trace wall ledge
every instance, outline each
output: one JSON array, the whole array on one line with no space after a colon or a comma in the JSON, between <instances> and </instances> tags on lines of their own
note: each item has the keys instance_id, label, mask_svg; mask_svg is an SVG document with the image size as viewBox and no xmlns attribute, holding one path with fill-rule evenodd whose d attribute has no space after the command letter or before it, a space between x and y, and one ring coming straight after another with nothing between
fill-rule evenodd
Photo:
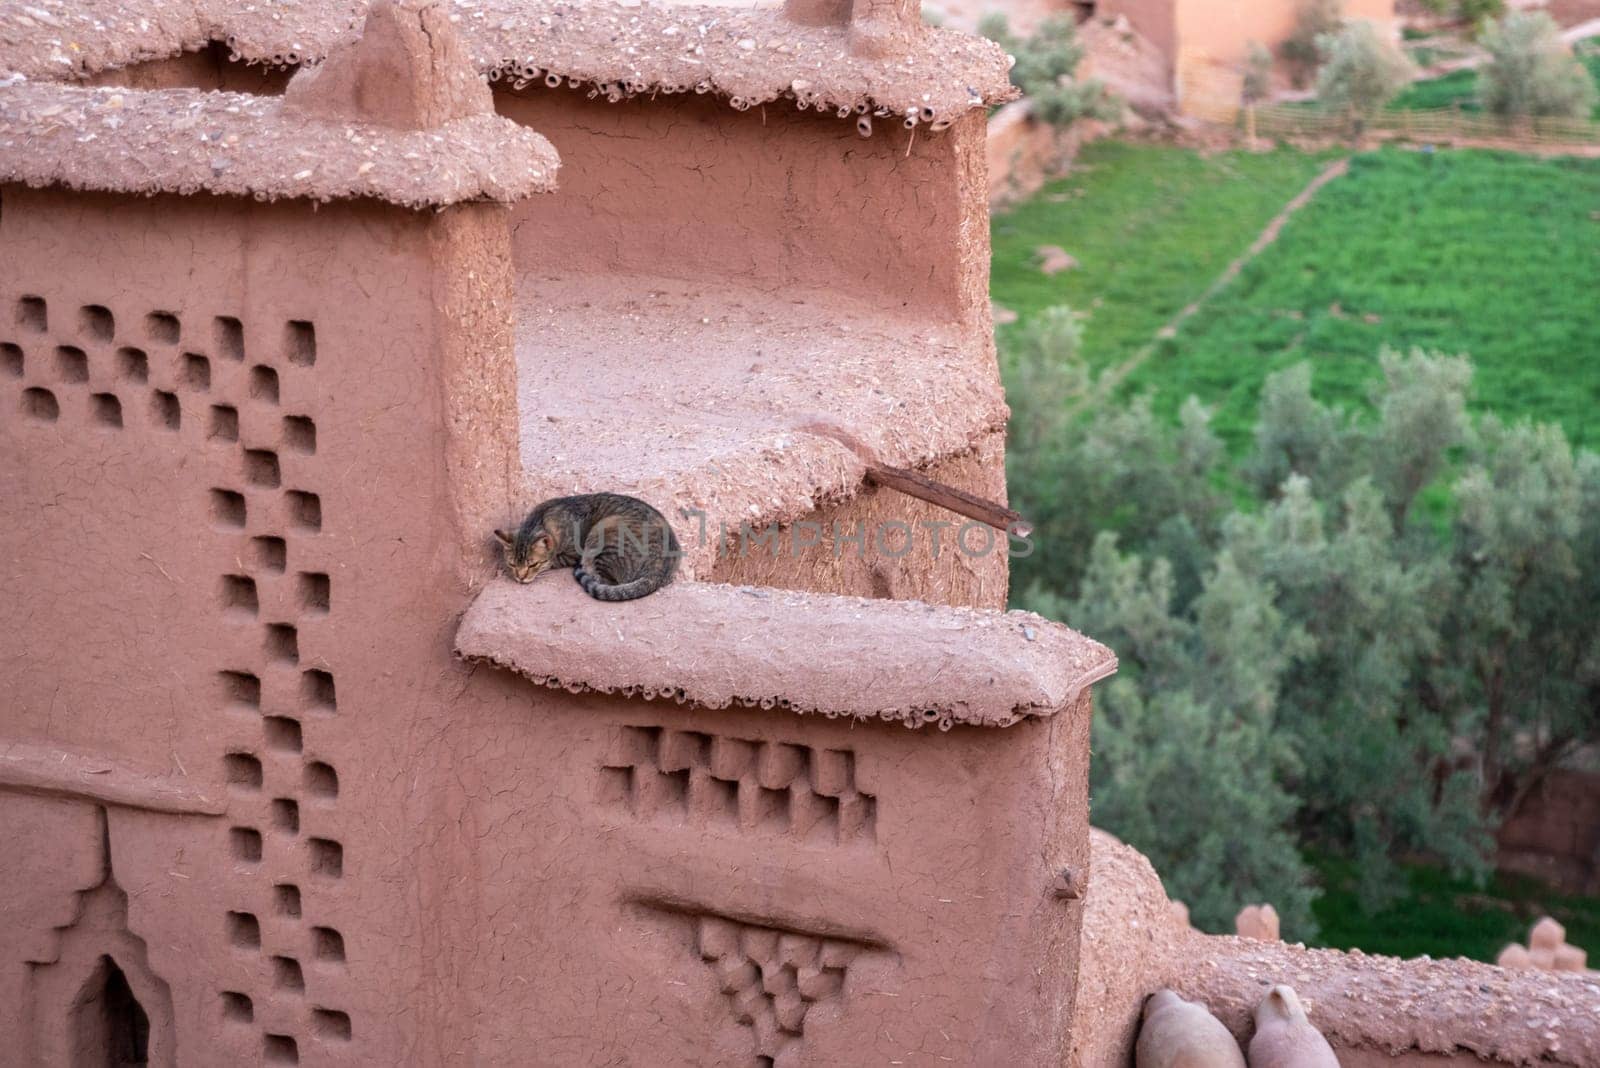
<instances>
[{"instance_id":1,"label":"wall ledge","mask_svg":"<svg viewBox=\"0 0 1600 1068\"><path fill-rule=\"evenodd\" d=\"M463 617L454 645L461 658L503 666L550 687L640 696L721 709L735 704L866 720L882 719L919 727L927 724L1005 727L1031 716L1048 716L1075 703L1086 688L1116 671L1116 658L1105 646L1032 613L988 611L754 587L678 582L642 600L612 604L589 599L564 570L523 585L499 578L482 591Z\"/></svg>"},{"instance_id":2,"label":"wall ledge","mask_svg":"<svg viewBox=\"0 0 1600 1068\"><path fill-rule=\"evenodd\" d=\"M83 87L0 79L0 181L137 195L214 193L266 200L370 198L413 209L438 208L469 201L509 202L554 189L559 160L554 148L539 134L493 114L467 116L431 130L406 130L287 114L282 99L188 89L138 90Z\"/></svg>"},{"instance_id":3,"label":"wall ledge","mask_svg":"<svg viewBox=\"0 0 1600 1068\"><path fill-rule=\"evenodd\" d=\"M55 746L0 740L0 792L14 791L55 796L163 813L214 816L225 812L224 801L193 784L185 777L152 774L120 762L65 751Z\"/></svg>"}]
</instances>

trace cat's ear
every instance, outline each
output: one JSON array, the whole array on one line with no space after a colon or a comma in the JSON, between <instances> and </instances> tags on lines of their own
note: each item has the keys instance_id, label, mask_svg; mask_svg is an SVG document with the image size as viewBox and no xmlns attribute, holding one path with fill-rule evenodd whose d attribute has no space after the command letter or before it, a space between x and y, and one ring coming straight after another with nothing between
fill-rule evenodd
<instances>
[{"instance_id":1,"label":"cat's ear","mask_svg":"<svg viewBox=\"0 0 1600 1068\"><path fill-rule=\"evenodd\" d=\"M502 529L496 529L494 532L495 537L502 546L509 548L513 546L515 542L515 537L512 533Z\"/></svg>"}]
</instances>

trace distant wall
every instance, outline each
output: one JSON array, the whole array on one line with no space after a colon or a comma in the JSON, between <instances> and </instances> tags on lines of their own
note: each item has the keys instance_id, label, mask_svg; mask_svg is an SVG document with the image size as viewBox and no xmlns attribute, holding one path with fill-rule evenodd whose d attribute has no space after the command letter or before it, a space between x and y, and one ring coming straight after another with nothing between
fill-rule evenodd
<instances>
[{"instance_id":1,"label":"distant wall","mask_svg":"<svg viewBox=\"0 0 1600 1068\"><path fill-rule=\"evenodd\" d=\"M1161 50L1168 58L1170 64L1178 49L1176 14L1177 0L1101 0L1096 9L1096 14L1108 17L1125 16L1137 31Z\"/></svg>"},{"instance_id":2,"label":"distant wall","mask_svg":"<svg viewBox=\"0 0 1600 1068\"><path fill-rule=\"evenodd\" d=\"M990 120L987 146L989 182L988 199L992 211L1033 195L1048 180L1064 172L1082 144L1094 136L1085 137L1088 131L1105 129L1104 125L1090 120L1080 120L1064 130L1036 120L1031 115L1030 100L1024 99L1002 107Z\"/></svg>"},{"instance_id":3,"label":"distant wall","mask_svg":"<svg viewBox=\"0 0 1600 1068\"><path fill-rule=\"evenodd\" d=\"M1600 774L1560 770L1551 773L1532 793L1515 816L1502 825L1498 834L1498 865L1501 870L1534 876L1575 894L1600 894Z\"/></svg>"},{"instance_id":4,"label":"distant wall","mask_svg":"<svg viewBox=\"0 0 1600 1068\"><path fill-rule=\"evenodd\" d=\"M1245 58L1250 41L1256 41L1274 49L1286 39L1293 28L1304 0L1237 0L1223 5L1206 0L1170 0L1175 6L1176 35L1181 58L1187 61L1240 62ZM1346 19L1371 21L1388 30L1394 30L1396 19L1393 0L1344 0L1343 8Z\"/></svg>"},{"instance_id":5,"label":"distant wall","mask_svg":"<svg viewBox=\"0 0 1600 1068\"><path fill-rule=\"evenodd\" d=\"M1210 118L1230 119L1238 107L1243 64L1252 41L1276 50L1292 31L1303 0L1236 0L1222 5L1211 0L1110 0L1099 5L1099 14L1124 16L1167 55L1181 109ZM1346 18L1372 21L1388 34L1398 32L1394 0L1343 0Z\"/></svg>"}]
</instances>

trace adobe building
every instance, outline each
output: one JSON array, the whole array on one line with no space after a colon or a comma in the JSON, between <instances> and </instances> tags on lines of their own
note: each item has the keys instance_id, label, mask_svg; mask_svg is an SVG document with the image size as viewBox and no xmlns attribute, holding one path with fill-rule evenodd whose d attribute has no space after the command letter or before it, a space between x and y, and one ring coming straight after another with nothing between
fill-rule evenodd
<instances>
[{"instance_id":1,"label":"adobe building","mask_svg":"<svg viewBox=\"0 0 1600 1068\"><path fill-rule=\"evenodd\" d=\"M1303 0L1097 0L1088 6L1095 15L1114 19L1122 16L1167 57L1173 95L1181 112L1205 118L1231 121L1240 108L1243 76L1252 41L1274 52L1291 34ZM1387 34L1397 36L1399 29L1394 0L1344 0L1342 9L1346 19L1371 21Z\"/></svg>"},{"instance_id":2,"label":"adobe building","mask_svg":"<svg viewBox=\"0 0 1600 1068\"><path fill-rule=\"evenodd\" d=\"M872 483L884 464L1001 501L1005 417L988 315L985 108L1010 97L1004 59L990 43L920 27L906 4L666 7L527 1L282 4L0 2L0 561L0 1035L24 1064L1127 1064L1140 1003L1163 983L1209 998L1236 1028L1260 980L1295 982L1350 1063L1600 1063L1600 984L1461 963L1405 962L1402 988L1375 959L1205 938L1178 925L1143 859L1088 829L1089 688L1116 668L1108 649L1039 616L1006 611L1007 538ZM635 493L670 517L688 550L677 582L640 602L598 603L559 572L522 587L501 577L491 532L551 495L592 489ZM1484 1040L1497 998L1538 1025Z\"/></svg>"}]
</instances>

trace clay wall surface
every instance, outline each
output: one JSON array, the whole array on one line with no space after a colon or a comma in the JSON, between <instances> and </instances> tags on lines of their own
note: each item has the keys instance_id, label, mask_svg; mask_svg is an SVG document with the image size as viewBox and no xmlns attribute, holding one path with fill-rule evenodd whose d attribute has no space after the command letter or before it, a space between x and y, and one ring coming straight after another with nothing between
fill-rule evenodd
<instances>
[{"instance_id":1,"label":"clay wall surface","mask_svg":"<svg viewBox=\"0 0 1600 1068\"><path fill-rule=\"evenodd\" d=\"M503 209L481 206L420 215L365 205L264 205L202 197L131 199L6 188L1 232L3 513L0 550L21 564L5 574L0 658L23 665L4 724L3 849L32 861L2 873L5 1026L43 1060L86 1034L70 1006L103 986L110 957L151 1020L153 1063L525 1063L529 1048L559 1064L619 1058L662 1064L824 1063L949 1051L992 1062L1039 1062L1068 1041L1082 904L1054 892L1059 870L1086 866L1087 702L1005 729L910 730L759 711L706 712L613 697L573 697L451 658L455 619L494 564L481 532L508 517L518 486L510 331L511 254ZM964 463L975 486L1002 468L997 440Z\"/></svg>"},{"instance_id":2,"label":"clay wall surface","mask_svg":"<svg viewBox=\"0 0 1600 1068\"><path fill-rule=\"evenodd\" d=\"M738 585L753 585L1003 610L1006 604L1009 570L1007 539L996 531L968 521L941 508L891 490L873 487L848 501L818 510L798 523L820 524L821 543L797 548L797 541L813 537L796 524L758 530L745 542L736 533L707 580ZM931 465L925 472L931 478L995 501L1006 501L1002 434L990 434L973 453ZM863 549L832 538L835 531L855 532L859 524L866 532ZM936 549L932 524L941 524ZM773 538L771 550L761 539L769 535ZM1009 543L1020 551L1028 551L1019 543Z\"/></svg>"},{"instance_id":3,"label":"clay wall surface","mask_svg":"<svg viewBox=\"0 0 1600 1068\"><path fill-rule=\"evenodd\" d=\"M800 111L782 99L739 113L715 98L689 95L609 102L575 90L530 87L519 92L496 91L499 112L548 136L562 154L560 195L527 201L514 211L518 269L537 276L583 274L661 276L764 292L776 301L837 301L870 305L886 315L956 321L986 329L988 268L982 113L969 114L941 133L905 130L897 117L874 119L874 135L863 140L856 131L856 119Z\"/></svg>"},{"instance_id":4,"label":"clay wall surface","mask_svg":"<svg viewBox=\"0 0 1600 1068\"><path fill-rule=\"evenodd\" d=\"M435 820L466 847L449 889L458 902L450 932L465 947L458 952L479 1054L492 1061L506 1050L537 1048L543 1064L645 1063L666 1065L851 1064L950 1058L957 1063L1047 1063L1065 1040L1071 1019L1080 907L1051 893L1056 868L1084 864L1087 703L1001 731L960 727L944 732L739 709L716 712L590 694L541 711L542 689L500 673L500 681L471 724L449 731L458 785Z\"/></svg>"},{"instance_id":5,"label":"clay wall surface","mask_svg":"<svg viewBox=\"0 0 1600 1068\"><path fill-rule=\"evenodd\" d=\"M93 889L110 884L126 894L126 929L148 949L148 972L170 997L169 1023L151 1041L183 1062L312 1063L435 1062L461 1036L439 1022L454 993L420 963L443 956L427 905L452 865L422 841L436 797L428 737L463 682L448 641L473 576L459 563L477 512L503 512L516 458L509 374L495 382L472 338L494 337L494 309L440 284L435 267L469 255L486 289L509 265L502 208L459 208L444 219L367 206L270 206L204 198L125 199L7 189L0 231L0 451L0 550L13 565L0 576L0 660L23 668L9 672L3 774L38 797L0 789L5 854L28 861L3 868L5 1032L57 1041L64 1006L40 1003L50 971ZM479 403L473 433L477 478L453 477L445 421L474 408L469 393L440 389L452 373L483 380L506 409L498 425ZM87 765L57 779L39 751ZM94 824L99 800L110 793L104 843ZM509 343L495 365L509 372Z\"/></svg>"},{"instance_id":6,"label":"clay wall surface","mask_svg":"<svg viewBox=\"0 0 1600 1068\"><path fill-rule=\"evenodd\" d=\"M1572 770L1558 770L1551 773L1525 800L1517 814L1502 824L1497 834L1499 869L1538 877L1573 894L1591 894L1600 891L1600 775Z\"/></svg>"}]
</instances>

